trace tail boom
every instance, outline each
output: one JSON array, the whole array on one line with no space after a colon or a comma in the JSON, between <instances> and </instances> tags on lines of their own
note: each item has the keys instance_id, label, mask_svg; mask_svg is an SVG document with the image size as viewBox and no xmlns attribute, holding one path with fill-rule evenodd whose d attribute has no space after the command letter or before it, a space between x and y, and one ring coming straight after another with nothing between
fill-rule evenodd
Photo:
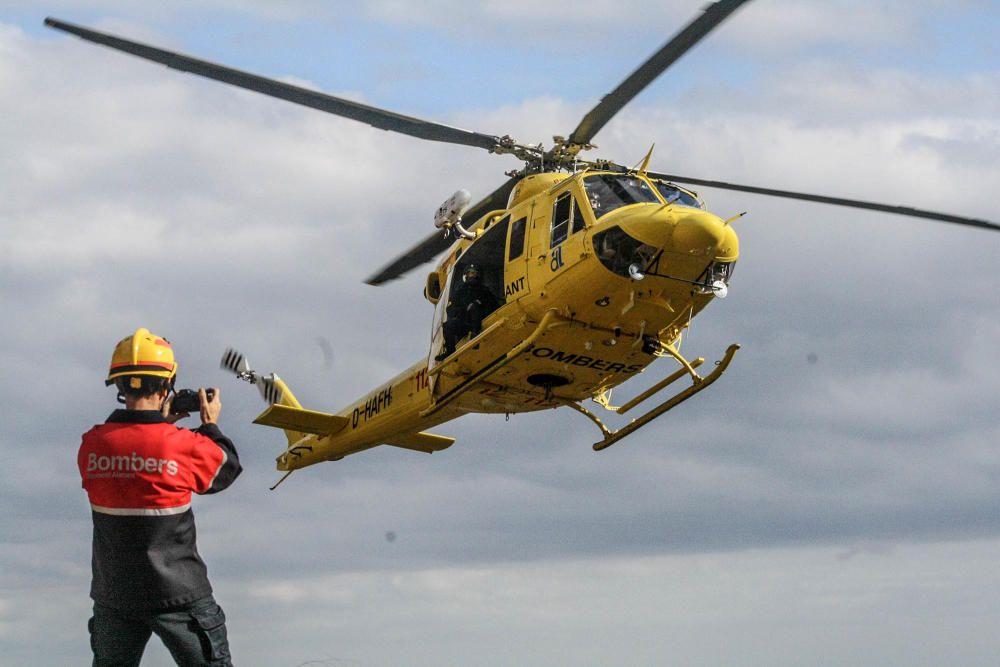
<instances>
[{"instance_id":1,"label":"tail boom","mask_svg":"<svg viewBox=\"0 0 1000 667\"><path fill-rule=\"evenodd\" d=\"M333 415L299 408L292 409L277 405L271 406L256 419L255 423L286 429L290 446L276 458L277 469L290 471L324 461L335 460L382 444L431 454L448 448L455 440L423 431L461 414L457 412L420 417L431 404L431 390L426 361L421 361ZM302 434L292 441L292 433Z\"/></svg>"}]
</instances>

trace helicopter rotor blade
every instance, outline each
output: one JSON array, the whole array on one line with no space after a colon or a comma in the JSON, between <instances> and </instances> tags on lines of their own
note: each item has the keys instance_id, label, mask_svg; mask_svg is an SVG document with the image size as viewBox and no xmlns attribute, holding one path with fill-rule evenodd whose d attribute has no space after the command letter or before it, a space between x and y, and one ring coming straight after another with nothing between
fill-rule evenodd
<instances>
[{"instance_id":1,"label":"helicopter rotor blade","mask_svg":"<svg viewBox=\"0 0 1000 667\"><path fill-rule=\"evenodd\" d=\"M165 65L173 69L194 74L273 97L361 122L383 130L396 132L427 140L470 146L492 150L500 144L498 137L457 128L396 113L329 95L181 54L143 44L54 19L50 17L44 20L47 26L73 34L83 39Z\"/></svg>"},{"instance_id":2,"label":"helicopter rotor blade","mask_svg":"<svg viewBox=\"0 0 1000 667\"><path fill-rule=\"evenodd\" d=\"M592 110L585 115L568 139L570 144L587 145L606 123L640 92L737 9L750 0L720 0L708 5L701 14L691 22L599 102Z\"/></svg>"},{"instance_id":3,"label":"helicopter rotor blade","mask_svg":"<svg viewBox=\"0 0 1000 667\"><path fill-rule=\"evenodd\" d=\"M992 230L1000 232L1000 224L982 219L971 218L905 206L893 205L821 195L758 187L676 175L648 172L649 177L675 182L792 199L884 212Z\"/></svg>"},{"instance_id":4,"label":"helicopter rotor blade","mask_svg":"<svg viewBox=\"0 0 1000 667\"><path fill-rule=\"evenodd\" d=\"M435 231L403 253L365 280L367 284L375 286L400 277L420 265L431 260L454 243L455 239L439 231ZM470 222L478 220L481 216L493 210L506 208L510 193L521 177L512 177L489 195L468 209L462 217Z\"/></svg>"}]
</instances>

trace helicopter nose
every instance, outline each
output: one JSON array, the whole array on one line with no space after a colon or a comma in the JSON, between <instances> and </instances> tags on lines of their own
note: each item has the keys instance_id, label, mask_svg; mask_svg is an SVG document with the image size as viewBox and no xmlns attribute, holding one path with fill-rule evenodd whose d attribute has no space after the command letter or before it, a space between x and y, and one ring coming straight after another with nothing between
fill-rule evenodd
<instances>
[{"instance_id":1,"label":"helicopter nose","mask_svg":"<svg viewBox=\"0 0 1000 667\"><path fill-rule=\"evenodd\" d=\"M735 241L735 236L729 226L719 217L707 211L695 209L686 210L676 221L670 243L674 252L692 256L710 256L714 257L733 253L735 248L729 248Z\"/></svg>"},{"instance_id":2,"label":"helicopter nose","mask_svg":"<svg viewBox=\"0 0 1000 667\"><path fill-rule=\"evenodd\" d=\"M708 211L687 207L674 207L650 204L643 206L635 206L603 216L602 221L619 225L628 235L644 244L661 249L670 254L694 258L711 257L720 261L735 261L738 255L738 239L731 225L727 225L723 219Z\"/></svg>"}]
</instances>

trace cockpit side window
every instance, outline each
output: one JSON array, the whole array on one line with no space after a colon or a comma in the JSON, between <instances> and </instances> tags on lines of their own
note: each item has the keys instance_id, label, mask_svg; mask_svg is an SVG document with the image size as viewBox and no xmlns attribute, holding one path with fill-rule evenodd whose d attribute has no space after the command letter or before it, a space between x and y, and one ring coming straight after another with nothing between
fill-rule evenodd
<instances>
[{"instance_id":1,"label":"cockpit side window","mask_svg":"<svg viewBox=\"0 0 1000 667\"><path fill-rule=\"evenodd\" d=\"M618 226L614 226L594 235L593 240L594 249L599 260L609 271L624 277L630 277L630 267L634 266L636 270L643 272L649 270L651 262L657 258L657 249L632 237Z\"/></svg>"},{"instance_id":2,"label":"cockpit side window","mask_svg":"<svg viewBox=\"0 0 1000 667\"><path fill-rule=\"evenodd\" d=\"M583 181L588 200L597 219L618 208L631 204L649 202L659 204L659 200L647 182L634 176L619 174L596 174L585 177Z\"/></svg>"},{"instance_id":3,"label":"cockpit side window","mask_svg":"<svg viewBox=\"0 0 1000 667\"><path fill-rule=\"evenodd\" d=\"M570 192L563 192L557 199L553 209L550 247L554 247L566 240L569 234L582 230L585 226L584 218L575 199Z\"/></svg>"}]
</instances>

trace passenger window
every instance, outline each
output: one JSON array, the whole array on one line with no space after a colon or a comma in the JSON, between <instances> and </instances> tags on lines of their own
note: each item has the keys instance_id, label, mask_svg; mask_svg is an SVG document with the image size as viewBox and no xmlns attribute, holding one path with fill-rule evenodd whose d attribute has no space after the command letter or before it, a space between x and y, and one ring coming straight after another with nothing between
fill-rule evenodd
<instances>
[{"instance_id":1,"label":"passenger window","mask_svg":"<svg viewBox=\"0 0 1000 667\"><path fill-rule=\"evenodd\" d=\"M526 226L526 218L521 218L513 223L511 229L509 247L508 261L512 261L522 256L524 250L524 246Z\"/></svg>"},{"instance_id":2,"label":"passenger window","mask_svg":"<svg viewBox=\"0 0 1000 667\"><path fill-rule=\"evenodd\" d=\"M571 208L570 204L571 194L565 193L557 199L553 210L550 247L554 247L562 242L566 239L568 234L570 213Z\"/></svg>"},{"instance_id":3,"label":"passenger window","mask_svg":"<svg viewBox=\"0 0 1000 667\"><path fill-rule=\"evenodd\" d=\"M566 239L571 229L573 233L584 229L585 223L582 214L571 193L567 192L559 196L554 206L552 220L552 226L550 247L555 247Z\"/></svg>"}]
</instances>

